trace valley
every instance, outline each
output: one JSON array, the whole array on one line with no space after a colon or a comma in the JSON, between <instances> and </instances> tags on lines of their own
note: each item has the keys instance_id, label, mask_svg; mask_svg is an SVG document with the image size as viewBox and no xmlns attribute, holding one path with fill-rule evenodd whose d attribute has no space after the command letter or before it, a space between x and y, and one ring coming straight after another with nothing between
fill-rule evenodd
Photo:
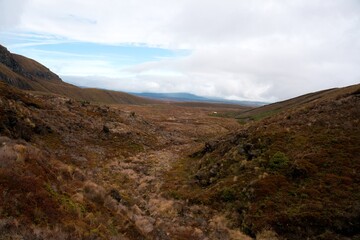
<instances>
[{"instance_id":1,"label":"valley","mask_svg":"<svg viewBox=\"0 0 360 240\"><path fill-rule=\"evenodd\" d=\"M30 197L27 189L13 189L2 182L3 190L21 197L13 199L3 199L3 214L11 215L18 211L16 226L11 224L13 220L6 218L2 220L6 227L0 230L6 236L49 237L54 237L59 234L64 237L88 238L137 239L204 239L209 236L213 239L233 239L233 235L247 237L238 230L230 229L221 221L221 213L210 209L202 205L189 205L186 200L169 198L163 188L166 175L179 160L202 148L205 141L235 130L239 125L236 120L211 117L213 108L201 108L181 107L168 104L145 106L119 105L110 106L89 104L62 97L39 95L29 93L25 94L1 84L2 110L2 133L16 139L2 138L1 158L13 168L2 170L2 174L12 178L27 177L35 181L41 178L39 188L47 187L47 197L55 201L54 206L63 218L57 219L40 206L25 210L22 206L8 207L18 200ZM45 168L43 175L38 175L37 168ZM40 163L43 154L47 157L46 163ZM36 191L31 193L31 198L38 197ZM66 225L72 225L71 229L61 229ZM27 142L15 138L25 138ZM25 224L32 221L36 224ZM18 158L22 159L20 164Z\"/></svg>"},{"instance_id":2,"label":"valley","mask_svg":"<svg viewBox=\"0 0 360 240\"><path fill-rule=\"evenodd\" d=\"M356 85L312 93L285 101L259 107L198 102L164 102L145 99L122 93L95 89L82 89L63 82L42 65L26 58L12 55L3 48L0 70L0 239L195 239L202 240L259 239L358 239L360 235L360 158L360 86Z\"/></svg>"}]
</instances>

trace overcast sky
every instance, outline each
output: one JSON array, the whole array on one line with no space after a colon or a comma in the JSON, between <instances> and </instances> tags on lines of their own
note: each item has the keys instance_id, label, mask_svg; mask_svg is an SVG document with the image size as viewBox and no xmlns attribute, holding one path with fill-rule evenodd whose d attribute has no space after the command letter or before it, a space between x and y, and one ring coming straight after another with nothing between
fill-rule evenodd
<instances>
[{"instance_id":1,"label":"overcast sky","mask_svg":"<svg viewBox=\"0 0 360 240\"><path fill-rule=\"evenodd\" d=\"M204 96L215 96L231 99L273 101L282 100L312 91L360 83L360 0L354 0L221 0L60 0L0 0L0 43L12 51L35 59L57 73L66 81L82 86L99 87L132 92L189 92Z\"/></svg>"}]
</instances>

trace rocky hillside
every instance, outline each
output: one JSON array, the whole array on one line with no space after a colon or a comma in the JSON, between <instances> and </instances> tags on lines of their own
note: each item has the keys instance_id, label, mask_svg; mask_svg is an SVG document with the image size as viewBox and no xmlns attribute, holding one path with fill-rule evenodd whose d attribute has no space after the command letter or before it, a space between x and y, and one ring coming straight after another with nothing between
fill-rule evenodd
<instances>
[{"instance_id":1,"label":"rocky hillside","mask_svg":"<svg viewBox=\"0 0 360 240\"><path fill-rule=\"evenodd\" d=\"M44 66L34 60L15 54L10 53L6 48L0 45L0 80L12 86L25 90L39 91L45 93L54 94L58 94L79 100L105 103L110 104L118 103L139 104L154 103L155 101L134 96L126 93L96 89L85 89L63 82L59 77Z\"/></svg>"},{"instance_id":2,"label":"rocky hillside","mask_svg":"<svg viewBox=\"0 0 360 240\"><path fill-rule=\"evenodd\" d=\"M237 131L215 141L208 142L203 149L193 154L172 170L168 177L166 188L171 189L169 193L181 199L188 199L192 202L205 204L224 212L231 221L232 227L238 227L251 236L266 239L273 239L277 237L281 239L360 239L360 127L360 84L345 88L326 91L309 100L309 94L301 99L308 99L300 104L292 105L297 99L281 103L288 107L261 120L247 123Z\"/></svg>"}]
</instances>

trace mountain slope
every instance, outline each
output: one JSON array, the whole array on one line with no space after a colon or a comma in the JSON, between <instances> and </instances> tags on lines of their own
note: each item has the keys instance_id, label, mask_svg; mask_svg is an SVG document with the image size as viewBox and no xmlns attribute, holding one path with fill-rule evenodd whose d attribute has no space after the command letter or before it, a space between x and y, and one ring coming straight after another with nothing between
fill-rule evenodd
<instances>
[{"instance_id":1,"label":"mountain slope","mask_svg":"<svg viewBox=\"0 0 360 240\"><path fill-rule=\"evenodd\" d=\"M328 97L331 92L336 92L340 89L333 88L335 89L329 89L316 92L303 95L287 100L266 105L243 112L240 113L235 116L238 119L243 121L252 120L257 120L274 115L274 114L293 108L301 107L303 105L309 102Z\"/></svg>"},{"instance_id":2,"label":"mountain slope","mask_svg":"<svg viewBox=\"0 0 360 240\"><path fill-rule=\"evenodd\" d=\"M6 48L0 45L0 80L12 86L25 90L39 91L44 93L59 94L79 100L105 103L109 104L116 103L139 104L154 103L155 101L131 95L126 93L99 89L85 89L63 82L59 77L44 66L33 60L20 55L10 53Z\"/></svg>"},{"instance_id":3,"label":"mountain slope","mask_svg":"<svg viewBox=\"0 0 360 240\"><path fill-rule=\"evenodd\" d=\"M207 143L203 149L193 154L191 158L182 162L169 173L167 184L164 188L170 189L171 195L212 206L224 212L231 219L233 224L252 236L259 236L270 233L288 239L358 239L360 235L360 128L360 84L344 88L331 90L290 100L278 104L293 107L282 111L260 121L248 123L240 130L216 141ZM183 185L189 186L179 188Z\"/></svg>"}]
</instances>

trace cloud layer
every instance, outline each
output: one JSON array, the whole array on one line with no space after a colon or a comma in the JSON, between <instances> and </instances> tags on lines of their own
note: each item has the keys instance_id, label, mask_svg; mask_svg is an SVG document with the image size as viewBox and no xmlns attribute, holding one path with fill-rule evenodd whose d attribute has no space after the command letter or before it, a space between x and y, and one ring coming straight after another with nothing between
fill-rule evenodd
<instances>
[{"instance_id":1,"label":"cloud layer","mask_svg":"<svg viewBox=\"0 0 360 240\"><path fill-rule=\"evenodd\" d=\"M21 31L58 36L71 41L88 42L107 44L126 44L154 46L175 50L180 49L189 49L190 55L147 62L117 69L113 64L100 63L99 72L94 71L97 59L79 66L83 72L61 68L60 63L51 62L61 75L76 75L80 85L85 82L89 85L135 91L186 91L204 95L210 95L238 99L279 100L309 92L331 87L343 86L360 82L360 72L357 68L360 64L360 2L356 0L304 0L283 1L277 0L262 0L242 1L236 0L220 1L210 0L184 1L170 0L128 1L106 0L100 2L96 0L66 0L60 1L38 0L29 0L25 5L21 0L11 1L0 0L1 26ZM22 10L12 18L11 12L15 12L14 4L25 6ZM102 75L95 78L79 79L78 75ZM5 16L2 9L7 9Z\"/></svg>"}]
</instances>

